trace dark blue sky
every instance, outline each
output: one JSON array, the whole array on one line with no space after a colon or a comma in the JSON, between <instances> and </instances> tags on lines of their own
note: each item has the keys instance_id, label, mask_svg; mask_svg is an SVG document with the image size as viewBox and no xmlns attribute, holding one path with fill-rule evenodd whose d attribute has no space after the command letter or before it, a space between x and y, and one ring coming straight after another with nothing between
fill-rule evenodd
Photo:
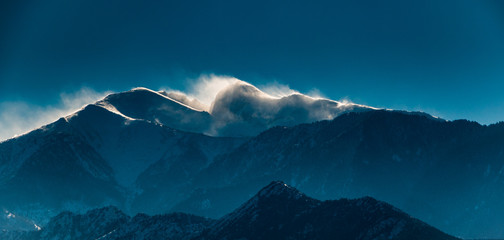
<instances>
[{"instance_id":1,"label":"dark blue sky","mask_svg":"<svg viewBox=\"0 0 504 240\"><path fill-rule=\"evenodd\" d=\"M195 78L201 74L212 73L233 76L256 85L276 81L304 93L316 87L328 98L337 99L347 97L355 102L372 106L413 110L423 110L448 119L464 118L490 124L504 119L504 1L344 1L139 1L45 0L41 1L2 1L0 9L0 102L20 101L43 106L57 103L60 93L76 91L83 87L89 87L98 91L121 91L140 86L156 89L167 87L184 90L187 78Z\"/></svg>"}]
</instances>

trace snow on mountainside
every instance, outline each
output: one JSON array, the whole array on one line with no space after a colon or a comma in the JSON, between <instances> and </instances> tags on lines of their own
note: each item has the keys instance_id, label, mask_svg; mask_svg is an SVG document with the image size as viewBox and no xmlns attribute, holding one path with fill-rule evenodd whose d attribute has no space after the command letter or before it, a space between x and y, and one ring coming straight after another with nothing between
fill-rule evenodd
<instances>
[{"instance_id":1,"label":"snow on mountainside","mask_svg":"<svg viewBox=\"0 0 504 240\"><path fill-rule=\"evenodd\" d=\"M183 188L186 181L211 164L214 158L233 149L244 142L246 138L221 137L226 136L251 136L277 125L289 125L331 118L344 111L370 108L351 104L347 105L324 99L315 99L299 94L279 98L270 96L251 85L240 80L221 90L208 111L201 110L198 101L176 93L162 93L143 88L136 88L130 91L112 94L97 102L86 106L73 114L21 136L0 143L0 190L13 191L5 196L0 196L0 206L23 212L13 201L19 197L24 201L28 197L47 191L55 195L45 194L39 200L50 209L67 210L86 209L91 206L115 203L131 210L150 208L149 214L163 205L162 209L168 209L187 194L191 194L190 190L176 197L171 195L173 188ZM39 202L29 200L30 209L37 209ZM106 190L106 194L94 195L97 189ZM221 136L216 139L200 133ZM151 203L154 195L157 203ZM170 201L161 201L167 197ZM166 182L168 174L170 181Z\"/></svg>"},{"instance_id":2,"label":"snow on mountainside","mask_svg":"<svg viewBox=\"0 0 504 240\"><path fill-rule=\"evenodd\" d=\"M0 206L43 224L52 216L63 210L84 211L91 208L114 204L124 209L139 208L150 213L154 211L164 211L185 196L179 192L163 191L165 187L171 188L186 184L186 180L211 163L214 157L236 147L246 139L238 138L215 138L196 133L183 132L152 121L125 116L114 107L103 102L99 102L87 106L78 112L22 136L0 143L0 189L4 194L0 195ZM162 176L173 175L171 184L165 184ZM159 94L148 91L149 96ZM146 90L139 90L142 96Z\"/></svg>"},{"instance_id":3,"label":"snow on mountainside","mask_svg":"<svg viewBox=\"0 0 504 240\"><path fill-rule=\"evenodd\" d=\"M280 181L274 181L260 191L240 207L222 218L215 220L182 213L178 213L150 216L140 213L131 219L116 208L112 207L91 210L84 214L62 213L52 219L47 226L36 232L28 232L0 233L0 237L7 240L20 239L28 240L71 239L77 240L92 239L109 240L132 239L142 240L153 239L201 240L226 239L295 239L299 240L308 239L358 239L362 240L381 239L391 239L400 240L404 239L457 240L452 237L414 218L386 203L367 197L356 199L345 199L326 201L321 201L308 197L294 188Z\"/></svg>"},{"instance_id":4,"label":"snow on mountainside","mask_svg":"<svg viewBox=\"0 0 504 240\"><path fill-rule=\"evenodd\" d=\"M3 210L0 213L0 231L25 230L23 231L35 231L40 230L40 227L31 220L23 217L21 216L17 216L16 214L5 209L1 209Z\"/></svg>"},{"instance_id":5,"label":"snow on mountainside","mask_svg":"<svg viewBox=\"0 0 504 240\"><path fill-rule=\"evenodd\" d=\"M239 133L240 135L251 136L256 135L268 128L276 126L289 126L323 120L329 120L334 118L342 113L350 111L368 111L373 108L355 104L347 104L326 99L313 98L302 94L293 94L282 97L273 97L263 92L254 86L244 82L239 81L230 85L218 93L211 107L210 112L215 119L217 119L209 133L219 135L231 135Z\"/></svg>"},{"instance_id":6,"label":"snow on mountainside","mask_svg":"<svg viewBox=\"0 0 504 240\"><path fill-rule=\"evenodd\" d=\"M502 136L501 125L485 126L463 121L444 121L423 113L384 110L310 97L298 93L282 96L272 96L245 82L235 81L220 91L209 106L181 93L152 91L144 88L113 94L66 117L21 136L0 143L0 206L43 227L51 217L65 210L81 213L93 208L114 205L131 215L141 212L152 214L180 211L207 217L220 217L250 197L257 188L274 179L281 179L320 199L371 195L392 203L446 231L474 236L484 231L494 236L504 236L502 231L496 230L504 211L498 204L501 183ZM457 204L446 205L456 196ZM492 211L502 212L502 215L491 215Z\"/></svg>"},{"instance_id":7,"label":"snow on mountainside","mask_svg":"<svg viewBox=\"0 0 504 240\"><path fill-rule=\"evenodd\" d=\"M234 78L228 84L211 88L211 102L202 103L197 98L178 91L155 91L141 87L124 92L110 94L103 99L91 104L102 107L129 120L144 120L184 131L199 133L214 136L253 136L271 127L279 125L291 126L301 123L305 123L322 120L329 120L347 111L363 111L375 109L371 107L350 103L339 102L327 99L315 98L292 91L288 94L280 96L272 96L260 90L251 84Z\"/></svg>"},{"instance_id":8,"label":"snow on mountainside","mask_svg":"<svg viewBox=\"0 0 504 240\"><path fill-rule=\"evenodd\" d=\"M140 119L162 124L180 130L201 133L208 129L211 122L211 117L209 113L197 110L184 104L174 100L157 92L144 88L136 88L131 91L109 95L104 99L96 103L104 107L112 108L123 115L135 119Z\"/></svg>"},{"instance_id":9,"label":"snow on mountainside","mask_svg":"<svg viewBox=\"0 0 504 240\"><path fill-rule=\"evenodd\" d=\"M374 108L351 103L343 103L331 100L311 97L297 93L281 97L274 97L263 92L251 84L237 80L220 90L209 107L205 106L196 99L192 99L180 92L157 92L144 88L136 88L130 91L110 95L95 104L128 118L145 120L165 125L169 127L185 131L202 133L212 136L254 136L267 129L276 126L289 126L323 120L329 120L345 112L354 111L368 111Z\"/></svg>"}]
</instances>

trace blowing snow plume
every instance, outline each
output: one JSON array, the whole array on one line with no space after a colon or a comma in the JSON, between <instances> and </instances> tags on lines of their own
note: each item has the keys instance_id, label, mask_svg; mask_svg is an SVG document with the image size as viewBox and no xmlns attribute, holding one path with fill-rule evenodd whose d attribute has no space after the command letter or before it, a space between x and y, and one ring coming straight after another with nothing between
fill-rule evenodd
<instances>
[{"instance_id":1,"label":"blowing snow plume","mask_svg":"<svg viewBox=\"0 0 504 240\"><path fill-rule=\"evenodd\" d=\"M89 88L83 88L78 91L73 93L60 93L60 103L54 106L40 106L31 104L24 102L6 102L0 103L0 141L23 134L43 125L50 123L77 110L83 106L94 102L102 98L108 94L107 92L97 92Z\"/></svg>"},{"instance_id":2,"label":"blowing snow plume","mask_svg":"<svg viewBox=\"0 0 504 240\"><path fill-rule=\"evenodd\" d=\"M212 119L208 125L208 129L202 133L214 136L253 136L273 126L289 126L316 121L332 119L345 112L371 110L372 108L347 102L340 102L322 98L305 95L289 88L288 86L276 83L269 84L264 87L265 92L248 83L232 77L209 75L204 75L191 85L187 93L176 91L163 91L162 94L171 99L179 102L195 109L207 112L211 115Z\"/></svg>"},{"instance_id":3,"label":"blowing snow plume","mask_svg":"<svg viewBox=\"0 0 504 240\"><path fill-rule=\"evenodd\" d=\"M74 112L86 104L90 104L101 107L130 120L145 120L184 131L202 133L213 136L254 136L267 129L276 126L291 126L303 123L332 119L343 113L351 111L364 111L374 109L369 107L346 102L340 102L318 97L308 96L276 82L261 86L262 90L248 83L233 77L212 75L203 75L196 80L189 82L189 87L185 92L174 90L155 91L144 88L136 88L130 91L112 94L104 98L106 93L98 93L91 89L85 88L73 94L61 94L61 100L58 106L43 107L30 105L22 102L10 103L0 103L0 141L17 135L22 134Z\"/></svg>"}]
</instances>

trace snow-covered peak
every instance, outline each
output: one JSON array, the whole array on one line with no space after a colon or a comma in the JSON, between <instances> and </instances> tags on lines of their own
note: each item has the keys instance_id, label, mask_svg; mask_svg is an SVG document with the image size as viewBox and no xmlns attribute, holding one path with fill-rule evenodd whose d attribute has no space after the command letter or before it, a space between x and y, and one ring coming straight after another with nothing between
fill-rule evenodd
<instances>
[{"instance_id":1,"label":"snow-covered peak","mask_svg":"<svg viewBox=\"0 0 504 240\"><path fill-rule=\"evenodd\" d=\"M207 79L201 84L186 93L179 91L155 91L141 86L128 91L110 94L103 99L92 104L101 107L129 121L140 120L162 125L179 130L204 134L212 136L245 137L255 136L268 129L277 126L290 126L324 120L331 120L345 113L378 110L375 108L344 101L337 101L329 99L309 96L296 91L284 86L275 90L271 87L265 87L261 89L247 82L234 78L223 79L215 77ZM79 112L66 118L74 117Z\"/></svg>"},{"instance_id":2,"label":"snow-covered peak","mask_svg":"<svg viewBox=\"0 0 504 240\"><path fill-rule=\"evenodd\" d=\"M235 101L239 100L250 101L255 101L263 99L272 99L275 97L270 96L251 84L243 81L237 81L220 90L212 103L212 107L210 111L213 112L215 108L219 106L219 105L228 101Z\"/></svg>"},{"instance_id":3,"label":"snow-covered peak","mask_svg":"<svg viewBox=\"0 0 504 240\"><path fill-rule=\"evenodd\" d=\"M366 108L370 107L348 103L344 103L322 98L314 98L297 92L293 92L279 97L270 95L262 91L256 87L244 81L236 81L221 90L217 95L212 103L210 111L214 116L221 118L230 113L243 118L249 117L247 115L266 118L284 117L281 112L303 111L310 113L315 118L323 118L319 120L335 117L330 113L337 111L339 112L345 108L357 107Z\"/></svg>"},{"instance_id":4,"label":"snow-covered peak","mask_svg":"<svg viewBox=\"0 0 504 240\"><path fill-rule=\"evenodd\" d=\"M375 108L344 101L336 101L328 99L311 97L292 90L281 94L271 95L251 84L240 80L235 79L217 88L208 88L218 92L212 95L214 99L210 102L204 102L195 97L179 91L155 91L145 88L135 88L129 91L112 94L95 104L131 120L144 120L185 131L201 133L212 136L254 136L274 126L290 126L324 120L330 120L348 112L357 112L379 110Z\"/></svg>"},{"instance_id":5,"label":"snow-covered peak","mask_svg":"<svg viewBox=\"0 0 504 240\"><path fill-rule=\"evenodd\" d=\"M132 115L138 114L142 112L146 109L151 109L156 107L160 107L164 105L169 105L177 108L177 110L194 111L200 111L182 103L173 99L168 96L158 92L143 87L139 87L133 89L129 91L118 93L108 95L106 98L97 103L102 103L104 102L113 105L117 109L122 112L126 115Z\"/></svg>"},{"instance_id":6,"label":"snow-covered peak","mask_svg":"<svg viewBox=\"0 0 504 240\"><path fill-rule=\"evenodd\" d=\"M218 84L218 87L212 86L201 87L200 91L205 89L209 92L193 95L178 91L154 91L148 88L138 87L129 91L111 94L91 105L98 106L125 119L125 122L139 120L146 121L184 131L200 133L212 136L248 137L256 135L272 127L279 126L290 126L324 120L331 120L345 113L377 110L376 108L352 103L308 96L293 90L283 91L279 94L266 88L264 91L249 83L234 78ZM79 115L80 111L90 111L86 107L64 119L69 119ZM205 100L198 99L204 96Z\"/></svg>"},{"instance_id":7,"label":"snow-covered peak","mask_svg":"<svg viewBox=\"0 0 504 240\"><path fill-rule=\"evenodd\" d=\"M208 111L209 107L195 98L191 98L184 94L184 93L177 91L169 91L171 92L164 91L160 91L159 93L180 103L199 111Z\"/></svg>"},{"instance_id":8,"label":"snow-covered peak","mask_svg":"<svg viewBox=\"0 0 504 240\"><path fill-rule=\"evenodd\" d=\"M212 135L227 136L253 136L269 128L276 126L292 126L303 123L308 123L323 120L330 120L346 112L353 111L368 111L374 109L369 107L350 103L344 103L322 98L315 98L295 92L282 96L273 96L266 93L251 84L241 81L236 81L221 90L216 96L211 105L210 112L215 121L208 133Z\"/></svg>"},{"instance_id":9,"label":"snow-covered peak","mask_svg":"<svg viewBox=\"0 0 504 240\"><path fill-rule=\"evenodd\" d=\"M218 92L209 106L195 98L178 91L155 91L140 87L129 91L111 94L92 105L100 107L123 118L127 121L142 120L185 131L201 133L213 136L254 136L267 129L276 126L289 126L323 120L330 120L345 112L352 111L367 111L373 109L368 107L354 104L347 104L327 99L315 98L295 92L290 93L284 96L273 96L262 91L258 88L244 81L236 80L221 88ZM79 111L65 119L81 115ZM89 111L87 106L80 111Z\"/></svg>"},{"instance_id":10,"label":"snow-covered peak","mask_svg":"<svg viewBox=\"0 0 504 240\"><path fill-rule=\"evenodd\" d=\"M126 92L117 93L110 95L95 104L108 109L123 116L133 119L139 119L181 130L201 133L206 131L209 127L211 123L211 117L207 112L196 109L181 102L173 99L161 93L144 88L136 88Z\"/></svg>"}]
</instances>

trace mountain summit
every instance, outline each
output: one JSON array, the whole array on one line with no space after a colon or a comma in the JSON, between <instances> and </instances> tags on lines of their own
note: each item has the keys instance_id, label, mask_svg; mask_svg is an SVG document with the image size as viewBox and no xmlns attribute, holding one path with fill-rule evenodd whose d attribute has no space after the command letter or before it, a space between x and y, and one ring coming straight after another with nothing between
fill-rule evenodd
<instances>
[{"instance_id":1,"label":"mountain summit","mask_svg":"<svg viewBox=\"0 0 504 240\"><path fill-rule=\"evenodd\" d=\"M126 92L111 94L94 104L129 119L144 120L164 125L176 129L190 132L201 133L212 136L254 136L267 129L276 126L293 126L298 124L331 119L343 113L353 111L368 111L374 108L351 103L343 103L327 99L315 98L298 93L294 93L284 96L277 97L267 94L251 84L238 80L219 90L210 106L206 106L196 99L179 92L168 92L162 91L158 92L144 88L136 88Z\"/></svg>"},{"instance_id":2,"label":"mountain summit","mask_svg":"<svg viewBox=\"0 0 504 240\"><path fill-rule=\"evenodd\" d=\"M353 104L348 104L296 94L272 96L247 83L235 82L222 89L213 99L213 105L209 106L180 93L156 92L142 87L126 92L113 94L66 117L21 136L0 143L0 207L20 218L24 217L42 227L60 211L84 212L89 209L112 205L131 215L141 212L155 214L176 211L216 218L237 208L259 189L274 180L279 179L318 199L354 198L371 196L384 200L449 233L467 237L491 236L496 238L504 236L502 225L504 213L501 201L504 197L502 163L504 140L504 123L484 126L468 121L444 121L425 114L375 109ZM298 206L316 207L317 202L280 182L272 182L238 212L262 212L260 205L274 205L274 199L292 200ZM10 229L17 225L12 218L5 218L2 224ZM273 211L282 212L289 205L279 204ZM335 116L333 120L317 121Z\"/></svg>"},{"instance_id":3,"label":"mountain summit","mask_svg":"<svg viewBox=\"0 0 504 240\"><path fill-rule=\"evenodd\" d=\"M292 126L303 123L308 123L323 120L330 120L343 113L351 111L368 111L374 108L356 104L348 103L343 103L327 99L315 98L298 93L292 93L288 95L279 97L275 97L265 93L254 86L245 82L237 81L220 91L213 102L210 111L211 115L216 119L213 129L209 133L212 135L229 136L236 135L251 136L256 135L268 128L276 126Z\"/></svg>"}]
</instances>

